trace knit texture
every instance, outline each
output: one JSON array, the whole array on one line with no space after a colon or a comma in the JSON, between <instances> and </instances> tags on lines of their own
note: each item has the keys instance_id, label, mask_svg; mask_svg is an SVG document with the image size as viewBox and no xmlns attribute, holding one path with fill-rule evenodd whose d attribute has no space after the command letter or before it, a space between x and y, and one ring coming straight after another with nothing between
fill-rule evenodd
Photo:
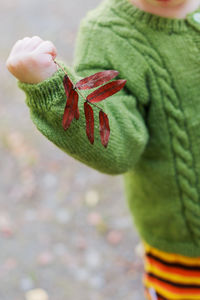
<instances>
[{"instance_id":1,"label":"knit texture","mask_svg":"<svg viewBox=\"0 0 200 300\"><path fill-rule=\"evenodd\" d=\"M106 69L114 69L119 71L119 78L128 79L125 88L120 92L99 104L108 115L110 122L111 133L109 143L106 149L101 145L98 124L95 124L95 140L94 145L90 144L85 133L85 123L83 107L83 99L79 99L80 120L74 120L66 132L62 127L62 118L66 100L62 82L64 74L62 70L58 70L52 77L38 84L26 84L19 81L19 87L26 92L26 102L30 109L31 117L36 126L44 135L61 149L76 159L99 171L109 174L124 174L127 200L135 224L142 238L150 245L163 251L177 253L188 256L200 256L200 100L200 24L193 18L195 14L200 13L200 8L183 19L165 18L142 11L133 5L127 0L105 0L94 10L89 12L81 24L76 46L75 57L73 68L62 63L71 79L75 82L81 78ZM98 120L98 108L95 112L95 119Z\"/></svg>"}]
</instances>

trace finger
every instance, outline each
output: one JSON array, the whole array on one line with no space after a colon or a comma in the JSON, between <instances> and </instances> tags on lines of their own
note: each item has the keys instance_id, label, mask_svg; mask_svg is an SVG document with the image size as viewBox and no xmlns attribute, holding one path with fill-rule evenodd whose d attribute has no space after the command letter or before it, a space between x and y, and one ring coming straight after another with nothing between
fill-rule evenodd
<instances>
[{"instance_id":1,"label":"finger","mask_svg":"<svg viewBox=\"0 0 200 300\"><path fill-rule=\"evenodd\" d=\"M38 36L33 36L32 39L32 41L37 42L38 41L39 42L43 42L42 38L41 38Z\"/></svg>"},{"instance_id":2,"label":"finger","mask_svg":"<svg viewBox=\"0 0 200 300\"><path fill-rule=\"evenodd\" d=\"M22 42L24 48L30 41L32 39L30 37L26 37L22 39Z\"/></svg>"},{"instance_id":3,"label":"finger","mask_svg":"<svg viewBox=\"0 0 200 300\"><path fill-rule=\"evenodd\" d=\"M50 41L45 41L43 42L37 47L35 51L38 52L40 52L41 54L41 52L49 54L55 58L57 55L57 50L53 43Z\"/></svg>"},{"instance_id":4,"label":"finger","mask_svg":"<svg viewBox=\"0 0 200 300\"><path fill-rule=\"evenodd\" d=\"M29 50L33 50L37 48L43 41L40 37L36 36L33 36L27 43L25 46L25 49Z\"/></svg>"},{"instance_id":5,"label":"finger","mask_svg":"<svg viewBox=\"0 0 200 300\"><path fill-rule=\"evenodd\" d=\"M11 56L15 51L19 51L17 50L21 48L21 46L22 40L18 40L13 46L11 49L10 54Z\"/></svg>"},{"instance_id":6,"label":"finger","mask_svg":"<svg viewBox=\"0 0 200 300\"><path fill-rule=\"evenodd\" d=\"M19 52L17 51L24 49L25 45L30 41L30 38L28 37L26 37L22 39L17 41L14 45L12 49L10 54L15 54L15 52Z\"/></svg>"}]
</instances>

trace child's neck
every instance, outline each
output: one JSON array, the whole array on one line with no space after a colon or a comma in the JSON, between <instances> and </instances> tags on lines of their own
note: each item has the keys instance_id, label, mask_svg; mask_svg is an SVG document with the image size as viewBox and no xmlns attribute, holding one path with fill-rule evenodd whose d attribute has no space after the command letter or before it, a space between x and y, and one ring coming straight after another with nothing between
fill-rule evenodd
<instances>
[{"instance_id":1,"label":"child's neck","mask_svg":"<svg viewBox=\"0 0 200 300\"><path fill-rule=\"evenodd\" d=\"M187 14L196 10L200 5L200 0L162 0L164 1L156 0L129 0L131 3L140 9L144 11L164 17L173 18L177 18L181 19L185 18Z\"/></svg>"}]
</instances>

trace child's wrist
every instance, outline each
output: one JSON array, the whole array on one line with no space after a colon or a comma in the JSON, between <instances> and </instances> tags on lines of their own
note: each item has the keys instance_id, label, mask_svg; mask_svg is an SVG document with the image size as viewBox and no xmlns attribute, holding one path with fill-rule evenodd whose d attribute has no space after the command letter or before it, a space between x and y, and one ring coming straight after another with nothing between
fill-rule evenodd
<instances>
[{"instance_id":1,"label":"child's wrist","mask_svg":"<svg viewBox=\"0 0 200 300\"><path fill-rule=\"evenodd\" d=\"M63 92L64 95L63 80L63 70L59 69L50 77L49 77L42 81L36 84L25 83L21 81L18 80L18 87L25 92L26 96L26 102L28 106L34 110L41 111L48 110L50 109L52 105L54 105L58 102L60 102L60 99Z\"/></svg>"}]
</instances>

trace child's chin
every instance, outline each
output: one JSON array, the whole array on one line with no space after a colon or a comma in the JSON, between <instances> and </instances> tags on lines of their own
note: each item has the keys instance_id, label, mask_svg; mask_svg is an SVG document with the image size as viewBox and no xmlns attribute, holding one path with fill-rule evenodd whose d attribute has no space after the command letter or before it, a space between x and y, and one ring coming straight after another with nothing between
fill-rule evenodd
<instances>
[{"instance_id":1,"label":"child's chin","mask_svg":"<svg viewBox=\"0 0 200 300\"><path fill-rule=\"evenodd\" d=\"M161 6L165 7L171 7L176 6L185 2L187 0L146 0L146 2L147 2L154 5L159 6L163 5Z\"/></svg>"}]
</instances>

